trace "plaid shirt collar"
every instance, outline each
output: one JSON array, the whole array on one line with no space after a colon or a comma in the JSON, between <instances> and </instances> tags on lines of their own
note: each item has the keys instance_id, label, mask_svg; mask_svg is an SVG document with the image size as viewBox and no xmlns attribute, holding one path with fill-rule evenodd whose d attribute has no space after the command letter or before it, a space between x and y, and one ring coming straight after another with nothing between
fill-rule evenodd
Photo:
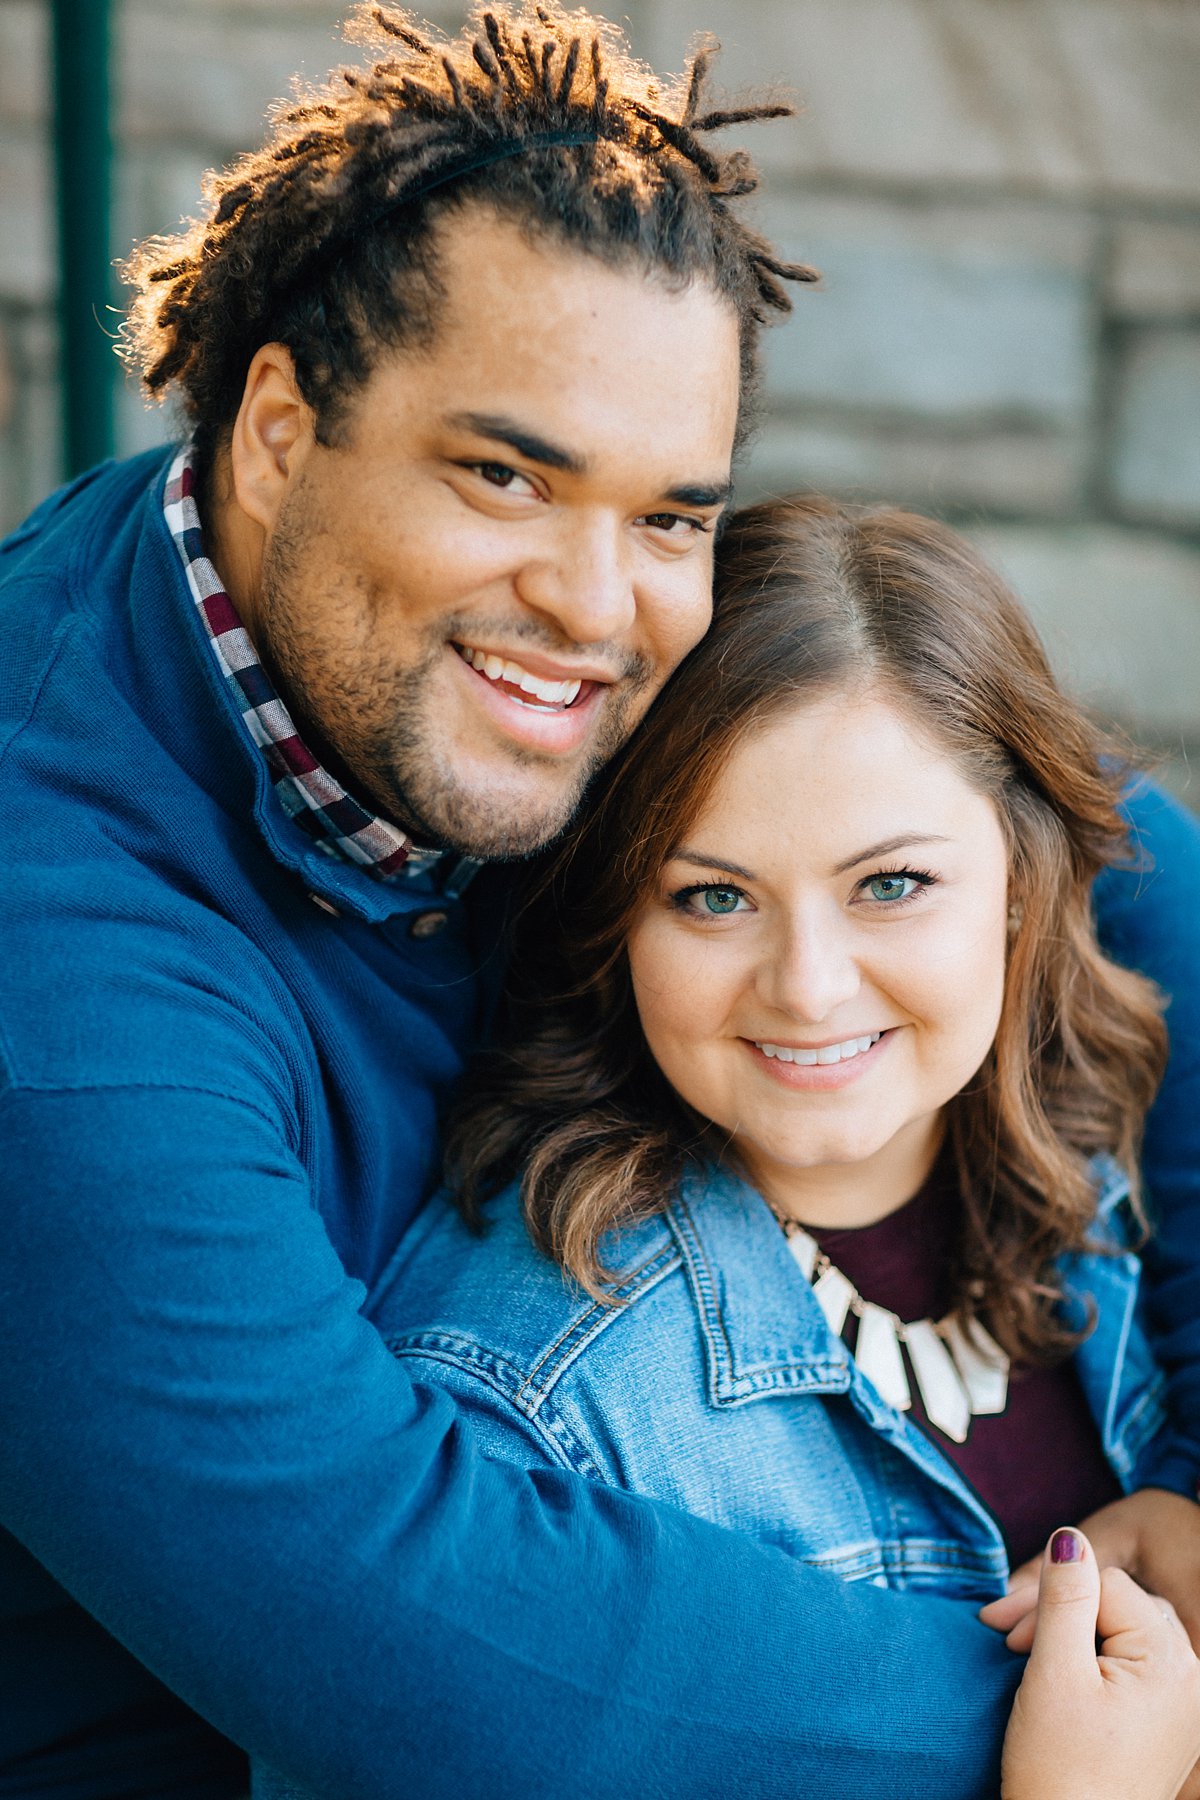
<instances>
[{"instance_id":1,"label":"plaid shirt collar","mask_svg":"<svg viewBox=\"0 0 1200 1800\"><path fill-rule=\"evenodd\" d=\"M203 548L197 503L194 458L191 446L183 447L168 472L164 498L165 519L183 563L189 589L205 627L207 639L251 738L266 759L277 795L286 814L327 854L358 866L376 880L387 882L428 869L443 854L415 847L405 833L355 800L310 752L299 735L283 701L276 692L233 605Z\"/></svg>"}]
</instances>

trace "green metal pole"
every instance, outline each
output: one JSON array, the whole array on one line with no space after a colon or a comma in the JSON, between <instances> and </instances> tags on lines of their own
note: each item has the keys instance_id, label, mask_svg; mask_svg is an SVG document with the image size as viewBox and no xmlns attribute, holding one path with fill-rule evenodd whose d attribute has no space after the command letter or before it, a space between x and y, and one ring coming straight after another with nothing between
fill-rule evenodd
<instances>
[{"instance_id":1,"label":"green metal pole","mask_svg":"<svg viewBox=\"0 0 1200 1800\"><path fill-rule=\"evenodd\" d=\"M54 127L59 255L59 323L62 378L63 465L68 477L113 453L116 365L112 342L115 281L111 263L112 142L110 120L110 0L53 0Z\"/></svg>"}]
</instances>

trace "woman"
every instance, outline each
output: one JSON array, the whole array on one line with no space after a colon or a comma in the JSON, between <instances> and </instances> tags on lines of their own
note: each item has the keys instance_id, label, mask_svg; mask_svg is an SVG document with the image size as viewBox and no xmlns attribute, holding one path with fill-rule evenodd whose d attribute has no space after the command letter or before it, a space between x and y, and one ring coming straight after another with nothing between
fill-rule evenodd
<instances>
[{"instance_id":1,"label":"woman","mask_svg":"<svg viewBox=\"0 0 1200 1800\"><path fill-rule=\"evenodd\" d=\"M734 523L715 630L682 668L612 775L526 926L526 1006L510 1041L469 1094L450 1138L450 1184L464 1219L435 1204L406 1240L371 1311L394 1352L455 1396L494 1456L559 1467L661 1498L762 1538L847 1579L988 1600L1055 1525L1118 1500L1166 1424L1162 1379L1136 1317L1137 1142L1166 1052L1157 994L1100 954L1087 907L1097 869L1125 853L1116 788L1085 720L1056 688L1029 623L999 582L952 533L916 517L803 500L750 510ZM1198 1750L1196 1662L1171 1611L1110 1576L1103 1604L1085 1539L1066 1532L1088 1629L1035 1655L1010 1749L1006 1793L1103 1796L1174 1795ZM1082 1743L1076 1760L1047 1781L1048 1667L1066 1682ZM1147 1706L1110 1678L1134 1632ZM1123 1748L1094 1769L1089 1757L1108 1720ZM1093 1656L1097 1603L1105 1656Z\"/></svg>"},{"instance_id":2,"label":"woman","mask_svg":"<svg viewBox=\"0 0 1200 1800\"><path fill-rule=\"evenodd\" d=\"M1101 766L1093 731L1056 686L1022 610L960 540L928 520L805 501L747 512L733 525L716 628L682 669L610 779L526 931L527 1018L470 1093L450 1140L450 1183L469 1222L489 1226L478 1247L436 1207L409 1234L373 1312L398 1355L430 1360L499 1453L566 1465L744 1529L847 1577L987 1598L1062 1518L1079 1519L1121 1495L1165 1420L1161 1379L1140 1333L1124 1334L1137 1265L1108 1252L1140 1232L1135 1149L1166 1048L1156 994L1099 952L1087 905L1097 868L1127 852L1115 803L1118 775ZM463 1350L434 1352L422 1327L453 1324ZM479 1367L496 1357L522 1376L506 1389Z\"/></svg>"}]
</instances>

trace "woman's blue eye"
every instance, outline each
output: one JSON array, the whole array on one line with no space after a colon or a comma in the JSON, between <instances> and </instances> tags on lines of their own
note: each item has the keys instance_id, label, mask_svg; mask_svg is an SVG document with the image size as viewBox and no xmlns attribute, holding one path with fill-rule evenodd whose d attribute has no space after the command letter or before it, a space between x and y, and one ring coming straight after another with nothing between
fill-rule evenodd
<instances>
[{"instance_id":1,"label":"woman's blue eye","mask_svg":"<svg viewBox=\"0 0 1200 1800\"><path fill-rule=\"evenodd\" d=\"M897 874L873 876L867 883L867 891L871 899L881 902L896 902L909 898L919 885L913 876Z\"/></svg>"},{"instance_id":2,"label":"woman's blue eye","mask_svg":"<svg viewBox=\"0 0 1200 1800\"><path fill-rule=\"evenodd\" d=\"M735 884L718 883L696 883L680 889L670 895L670 903L676 911L693 919L723 917L752 909L743 890Z\"/></svg>"}]
</instances>

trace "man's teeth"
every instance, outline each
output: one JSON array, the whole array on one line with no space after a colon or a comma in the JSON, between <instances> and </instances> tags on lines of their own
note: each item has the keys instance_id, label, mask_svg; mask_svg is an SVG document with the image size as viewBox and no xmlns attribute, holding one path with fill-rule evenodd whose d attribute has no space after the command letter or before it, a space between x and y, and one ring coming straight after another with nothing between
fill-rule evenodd
<instances>
[{"instance_id":1,"label":"man's teeth","mask_svg":"<svg viewBox=\"0 0 1200 1800\"><path fill-rule=\"evenodd\" d=\"M823 1046L817 1049L802 1049L759 1042L755 1045L766 1057L805 1066L833 1064L850 1059L867 1051L878 1041L882 1033L876 1032L869 1035L853 1038L837 1044Z\"/></svg>"},{"instance_id":2,"label":"man's teeth","mask_svg":"<svg viewBox=\"0 0 1200 1800\"><path fill-rule=\"evenodd\" d=\"M550 681L539 678L515 663L470 647L459 647L459 653L477 671L493 681L515 686L542 705L570 706L579 694L582 684L581 680Z\"/></svg>"}]
</instances>

